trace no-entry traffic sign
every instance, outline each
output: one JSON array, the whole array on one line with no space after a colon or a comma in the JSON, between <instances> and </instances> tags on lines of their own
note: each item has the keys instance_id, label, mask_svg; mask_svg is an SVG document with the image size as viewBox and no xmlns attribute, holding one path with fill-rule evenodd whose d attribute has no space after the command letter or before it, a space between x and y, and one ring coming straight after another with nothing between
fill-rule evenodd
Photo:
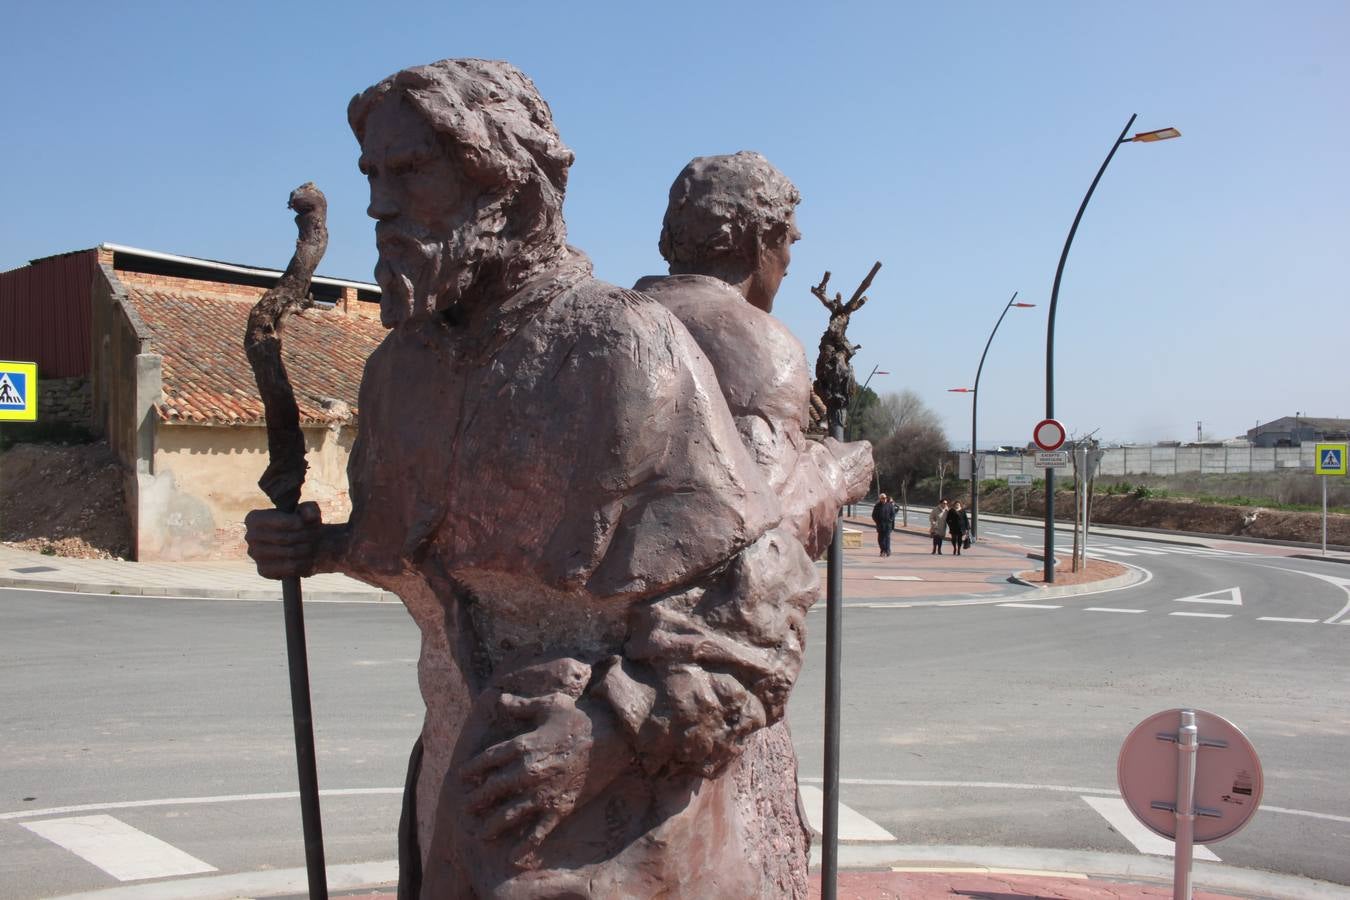
<instances>
[{"instance_id":1,"label":"no-entry traffic sign","mask_svg":"<svg viewBox=\"0 0 1350 900\"><path fill-rule=\"evenodd\" d=\"M1066 430L1061 423L1053 419L1044 419L1037 424L1033 431L1033 441L1037 447L1044 451L1053 451L1059 449L1063 444L1066 438Z\"/></svg>"}]
</instances>

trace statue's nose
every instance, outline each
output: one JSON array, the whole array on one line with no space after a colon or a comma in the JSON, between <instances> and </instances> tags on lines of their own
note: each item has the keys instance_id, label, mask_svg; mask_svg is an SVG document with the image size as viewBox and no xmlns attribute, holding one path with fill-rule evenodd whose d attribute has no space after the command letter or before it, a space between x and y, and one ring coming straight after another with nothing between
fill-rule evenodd
<instances>
[{"instance_id":1,"label":"statue's nose","mask_svg":"<svg viewBox=\"0 0 1350 900\"><path fill-rule=\"evenodd\" d=\"M370 201L367 212L371 218L381 221L392 218L398 214L399 206L391 191L377 183L371 183Z\"/></svg>"}]
</instances>

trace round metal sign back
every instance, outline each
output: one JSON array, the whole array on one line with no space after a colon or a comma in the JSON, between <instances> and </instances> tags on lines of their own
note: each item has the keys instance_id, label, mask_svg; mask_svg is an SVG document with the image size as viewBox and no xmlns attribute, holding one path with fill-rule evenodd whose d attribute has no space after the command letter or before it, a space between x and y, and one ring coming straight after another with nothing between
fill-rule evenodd
<instances>
[{"instance_id":1,"label":"round metal sign back","mask_svg":"<svg viewBox=\"0 0 1350 900\"><path fill-rule=\"evenodd\" d=\"M1199 740L1196 762L1194 842L1205 844L1218 841L1234 834L1246 824L1259 806L1263 789L1263 774L1255 749L1239 729L1221 716L1193 709ZM1179 753L1176 740L1181 724L1180 708L1154 714L1135 727L1122 746L1118 760L1118 786L1130 811L1150 830L1167 839L1175 839L1175 814L1169 808L1154 808L1155 803L1171 804L1176 800Z\"/></svg>"},{"instance_id":2,"label":"round metal sign back","mask_svg":"<svg viewBox=\"0 0 1350 900\"><path fill-rule=\"evenodd\" d=\"M1063 444L1066 438L1066 430L1061 423L1053 419L1044 419L1037 424L1033 430L1033 441L1038 448L1047 452L1059 449Z\"/></svg>"}]
</instances>

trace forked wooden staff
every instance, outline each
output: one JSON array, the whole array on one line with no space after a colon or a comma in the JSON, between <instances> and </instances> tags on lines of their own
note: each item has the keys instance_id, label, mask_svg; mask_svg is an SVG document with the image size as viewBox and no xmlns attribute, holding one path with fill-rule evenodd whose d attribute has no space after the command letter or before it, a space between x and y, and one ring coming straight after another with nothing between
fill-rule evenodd
<instances>
[{"instance_id":1,"label":"forked wooden staff","mask_svg":"<svg viewBox=\"0 0 1350 900\"><path fill-rule=\"evenodd\" d=\"M313 183L306 183L291 193L288 206L295 211L299 233L293 257L276 285L262 296L250 313L243 343L264 405L268 441L269 463L258 483L279 511L296 512L307 468L304 437L300 425L298 408L281 354L281 332L285 316L310 304L309 291L312 276L327 247L326 198ZM293 575L282 580L283 603L293 721L309 891L312 900L328 900L300 579Z\"/></svg>"},{"instance_id":2,"label":"forked wooden staff","mask_svg":"<svg viewBox=\"0 0 1350 900\"><path fill-rule=\"evenodd\" d=\"M822 847L821 900L836 900L837 888L842 635L843 565L841 508L827 558L826 683L824 738L824 766L825 770ZM820 284L811 290L830 313L829 322L820 342L813 390L827 408L828 434L836 440L843 441L846 416L856 384L850 360L861 346L852 344L846 335L850 317L867 302L866 292L882 264L877 261L846 304L837 292L832 299L827 292L830 273L826 272Z\"/></svg>"}]
</instances>

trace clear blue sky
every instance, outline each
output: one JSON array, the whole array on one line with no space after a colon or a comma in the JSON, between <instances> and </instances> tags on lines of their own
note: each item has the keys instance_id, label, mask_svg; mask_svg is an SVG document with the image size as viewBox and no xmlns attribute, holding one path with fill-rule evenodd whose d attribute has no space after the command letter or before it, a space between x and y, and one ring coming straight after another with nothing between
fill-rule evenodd
<instances>
[{"instance_id":1,"label":"clear blue sky","mask_svg":"<svg viewBox=\"0 0 1350 900\"><path fill-rule=\"evenodd\" d=\"M509 59L534 78L577 156L566 206L572 242L592 255L598 276L622 285L663 268L655 245L669 182L691 156L759 149L802 189L801 241L776 309L813 354L826 316L808 291L826 268L847 294L877 258L885 264L854 327L860 378L880 364L879 390L913 389L942 415L954 446L969 443L969 397L945 390L970 384L987 334L1013 289L1038 308L1010 313L992 347L982 381L980 442L1025 442L1044 409L1045 323L1055 264L1075 209L1108 148L1132 112L1140 130L1176 125L1182 140L1122 147L1091 203L1068 262L1056 322L1056 414L1073 430L1116 440L1192 439L1200 419L1207 435L1230 437L1261 421L1295 413L1350 417L1345 361L1350 273L1350 3L879 3L46 3L5 3L4 112L0 269L104 241L256 265L284 267L295 235L283 202L293 186L314 179L329 195L331 243L320 273L370 281L375 251L345 106L352 94L399 68L457 55Z\"/></svg>"}]
</instances>

